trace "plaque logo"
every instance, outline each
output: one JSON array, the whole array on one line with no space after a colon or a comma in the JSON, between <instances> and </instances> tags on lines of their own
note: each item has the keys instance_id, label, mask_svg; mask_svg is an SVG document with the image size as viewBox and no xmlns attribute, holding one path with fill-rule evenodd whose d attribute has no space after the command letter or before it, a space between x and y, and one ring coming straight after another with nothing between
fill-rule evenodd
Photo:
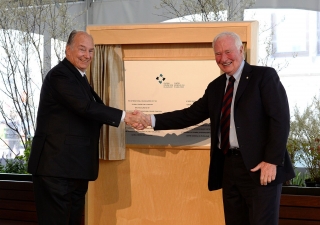
<instances>
[{"instance_id":1,"label":"plaque logo","mask_svg":"<svg viewBox=\"0 0 320 225\"><path fill-rule=\"evenodd\" d=\"M162 84L162 82L166 79L161 73L157 78L156 76L156 80L161 84Z\"/></svg>"}]
</instances>

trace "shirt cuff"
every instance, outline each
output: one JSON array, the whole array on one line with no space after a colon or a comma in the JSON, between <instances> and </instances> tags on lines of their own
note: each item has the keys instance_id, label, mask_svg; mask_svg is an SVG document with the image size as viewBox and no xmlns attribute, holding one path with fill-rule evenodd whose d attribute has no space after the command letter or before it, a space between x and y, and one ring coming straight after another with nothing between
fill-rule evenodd
<instances>
[{"instance_id":1,"label":"shirt cuff","mask_svg":"<svg viewBox=\"0 0 320 225\"><path fill-rule=\"evenodd\" d=\"M155 127L156 119L154 115L153 114L149 115L151 116L151 126L154 127Z\"/></svg>"},{"instance_id":2,"label":"shirt cuff","mask_svg":"<svg viewBox=\"0 0 320 225\"><path fill-rule=\"evenodd\" d=\"M121 119L121 122L123 122L126 115L126 113L127 112L123 111Z\"/></svg>"}]
</instances>

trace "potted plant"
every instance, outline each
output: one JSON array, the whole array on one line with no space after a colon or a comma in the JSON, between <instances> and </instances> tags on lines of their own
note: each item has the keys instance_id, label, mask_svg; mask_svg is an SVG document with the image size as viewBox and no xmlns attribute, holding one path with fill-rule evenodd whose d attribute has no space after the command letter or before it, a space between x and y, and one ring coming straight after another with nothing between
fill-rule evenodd
<instances>
[{"instance_id":1,"label":"potted plant","mask_svg":"<svg viewBox=\"0 0 320 225\"><path fill-rule=\"evenodd\" d=\"M319 213L320 189L317 183L320 176L320 101L315 97L310 105L308 105L302 112L296 106L290 122L290 131L287 146L288 152L296 172L296 177L285 184L282 189L279 216L279 224L285 224L290 223L303 224L308 223L315 224L319 224Z\"/></svg>"},{"instance_id":2,"label":"potted plant","mask_svg":"<svg viewBox=\"0 0 320 225\"><path fill-rule=\"evenodd\" d=\"M3 158L3 159L5 162L4 166L0 164L0 173L17 174L28 174L27 171L27 165L30 154L31 148L31 141L30 139L26 141L26 147L22 155L15 155L15 157L11 159L9 158Z\"/></svg>"},{"instance_id":3,"label":"potted plant","mask_svg":"<svg viewBox=\"0 0 320 225\"><path fill-rule=\"evenodd\" d=\"M289 153L292 161L294 164L299 163L307 169L308 175L308 179L306 179L306 186L320 187L320 100L315 96L312 103L306 107L302 113L297 107L295 107L293 116L290 123L290 132L287 147Z\"/></svg>"},{"instance_id":4,"label":"potted plant","mask_svg":"<svg viewBox=\"0 0 320 225\"><path fill-rule=\"evenodd\" d=\"M23 223L37 224L36 209L35 207L33 186L31 174L27 174L27 164L30 152L30 145L31 141L27 139L27 144L23 154L21 155L17 155L13 158L2 158L5 160L5 164L2 166L0 166L0 202L2 202L0 213L0 224L25 224Z\"/></svg>"}]
</instances>

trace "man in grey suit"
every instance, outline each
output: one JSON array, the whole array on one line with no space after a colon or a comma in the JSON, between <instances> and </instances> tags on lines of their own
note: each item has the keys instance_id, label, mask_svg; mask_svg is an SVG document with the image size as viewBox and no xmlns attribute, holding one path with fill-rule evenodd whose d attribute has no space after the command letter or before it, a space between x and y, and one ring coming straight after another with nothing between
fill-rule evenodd
<instances>
[{"instance_id":1,"label":"man in grey suit","mask_svg":"<svg viewBox=\"0 0 320 225\"><path fill-rule=\"evenodd\" d=\"M85 202L85 196L88 186L88 182L97 179L99 166L98 147L101 125L106 124L117 127L123 119L128 124L134 123L142 125L139 117L130 113L104 105L100 98L91 87L85 77L85 71L92 61L94 50L94 45L92 37L84 31L71 31L66 47L66 58L56 66L49 71L42 85L39 107L37 117L37 125L35 135L33 139L31 152L27 171L32 174L35 193L35 198L39 225L76 225L80 224Z\"/></svg>"},{"instance_id":2,"label":"man in grey suit","mask_svg":"<svg viewBox=\"0 0 320 225\"><path fill-rule=\"evenodd\" d=\"M208 187L210 191L222 188L225 217L226 225L278 225L279 207L282 183L294 177L294 172L286 149L286 145L289 132L289 108L285 90L274 68L249 65L244 61L243 46L240 38L237 34L230 32L224 32L214 37L213 46L216 62L224 73L209 84L203 96L188 108L166 113L146 116L149 125L153 126L155 130L179 129L195 125L210 118L211 134L211 148Z\"/></svg>"}]
</instances>

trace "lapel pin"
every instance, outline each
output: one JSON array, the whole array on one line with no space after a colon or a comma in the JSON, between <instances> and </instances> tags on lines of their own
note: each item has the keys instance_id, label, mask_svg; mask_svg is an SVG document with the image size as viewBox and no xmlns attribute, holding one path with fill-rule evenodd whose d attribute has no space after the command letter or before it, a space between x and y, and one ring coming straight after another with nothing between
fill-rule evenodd
<instances>
[{"instance_id":1,"label":"lapel pin","mask_svg":"<svg viewBox=\"0 0 320 225\"><path fill-rule=\"evenodd\" d=\"M248 77L245 78L248 79Z\"/></svg>"}]
</instances>

